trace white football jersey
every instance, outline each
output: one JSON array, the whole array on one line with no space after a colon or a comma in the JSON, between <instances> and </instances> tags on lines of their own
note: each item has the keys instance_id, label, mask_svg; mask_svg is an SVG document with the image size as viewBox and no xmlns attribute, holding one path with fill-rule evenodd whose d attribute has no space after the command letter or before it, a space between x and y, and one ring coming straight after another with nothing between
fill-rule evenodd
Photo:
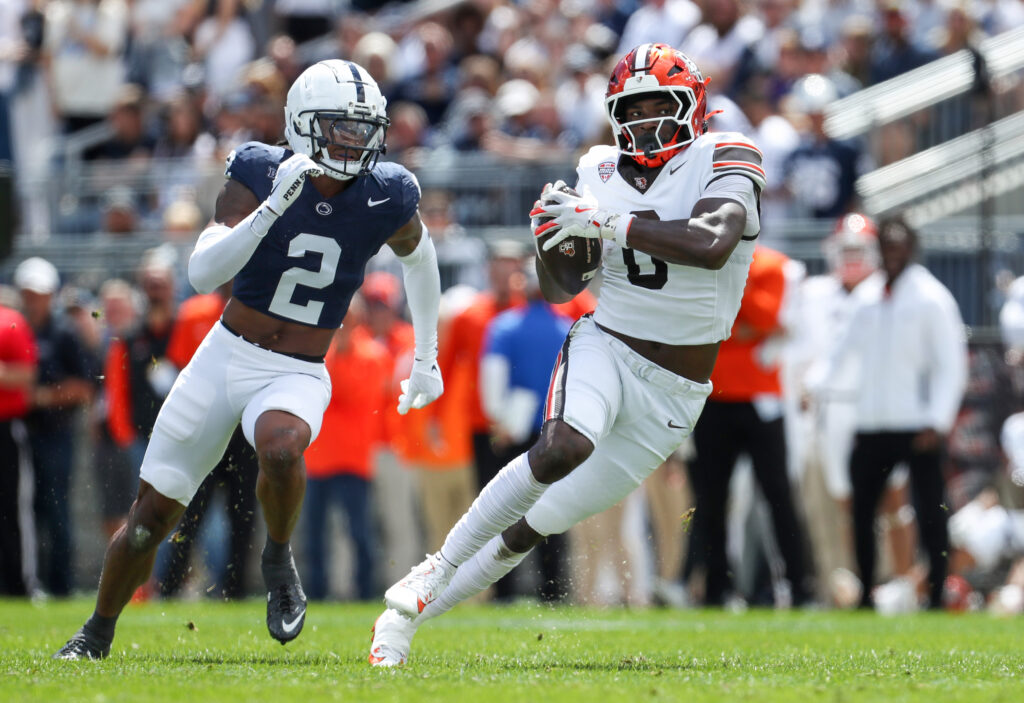
<instances>
[{"instance_id":1,"label":"white football jersey","mask_svg":"<svg viewBox=\"0 0 1024 703\"><path fill-rule=\"evenodd\" d=\"M586 184L604 209L665 221L689 218L697 201L705 197L734 197L747 208L747 223L741 240L721 270L710 270L665 262L644 253L606 241L603 256L603 278L594 319L603 326L636 338L676 345L694 345L721 341L728 337L739 307L760 224L754 184L765 187L760 153L748 138L736 132L715 132L702 135L686 149L672 158L643 193L625 181L617 168L619 150L611 145L596 146L581 158L577 169L579 189ZM742 195L736 195L735 175L745 176ZM715 193L716 185L731 181L730 192Z\"/></svg>"}]
</instances>

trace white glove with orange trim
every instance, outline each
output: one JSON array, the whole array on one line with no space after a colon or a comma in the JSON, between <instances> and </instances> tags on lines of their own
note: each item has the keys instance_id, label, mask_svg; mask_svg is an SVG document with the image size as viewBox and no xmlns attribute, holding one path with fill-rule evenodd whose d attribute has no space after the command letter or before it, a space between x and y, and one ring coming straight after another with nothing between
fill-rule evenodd
<instances>
[{"instance_id":1,"label":"white glove with orange trim","mask_svg":"<svg viewBox=\"0 0 1024 703\"><path fill-rule=\"evenodd\" d=\"M626 239L630 225L635 218L632 214L623 214L601 209L598 202L586 185L579 194L567 187L561 180L546 187L530 213L535 237L551 232L555 232L543 245L543 250L549 250L568 237L577 236L608 239L616 242L621 247L627 247Z\"/></svg>"}]
</instances>

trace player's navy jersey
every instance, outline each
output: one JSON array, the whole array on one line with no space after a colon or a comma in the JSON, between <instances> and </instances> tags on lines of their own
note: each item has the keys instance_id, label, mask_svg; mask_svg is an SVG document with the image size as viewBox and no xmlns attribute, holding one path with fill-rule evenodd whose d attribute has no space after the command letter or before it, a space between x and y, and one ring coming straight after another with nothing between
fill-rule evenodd
<instances>
[{"instance_id":1,"label":"player's navy jersey","mask_svg":"<svg viewBox=\"0 0 1024 703\"><path fill-rule=\"evenodd\" d=\"M411 220L418 206L420 191L415 177L401 165L381 162L369 174L356 178L348 188L331 198L323 198L311 183L305 183L298 199L274 223L249 260L235 277L232 295L246 305L273 317L323 328L336 328L340 326L352 297L362 282L366 263L397 230ZM293 154L287 149L255 142L240 145L228 158L225 175L248 187L260 201L270 194L278 166Z\"/></svg>"}]
</instances>

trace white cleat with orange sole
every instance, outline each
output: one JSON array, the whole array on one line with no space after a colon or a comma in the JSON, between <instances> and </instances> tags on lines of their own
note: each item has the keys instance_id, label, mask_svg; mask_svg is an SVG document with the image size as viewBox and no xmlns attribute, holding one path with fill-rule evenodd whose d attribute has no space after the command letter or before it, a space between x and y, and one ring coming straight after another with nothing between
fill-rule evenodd
<instances>
[{"instance_id":1,"label":"white cleat with orange sole","mask_svg":"<svg viewBox=\"0 0 1024 703\"><path fill-rule=\"evenodd\" d=\"M415 621L405 617L395 610L388 608L379 616L372 629L372 640L368 662L375 667L393 667L403 665L407 660L411 646L411 641L416 631L418 625Z\"/></svg>"},{"instance_id":2,"label":"white cleat with orange sole","mask_svg":"<svg viewBox=\"0 0 1024 703\"><path fill-rule=\"evenodd\" d=\"M450 582L457 568L448 562L439 553L428 555L426 559L411 570L409 574L385 591L385 603L389 609L394 609L409 619L413 619L423 612L424 608L441 594Z\"/></svg>"}]
</instances>

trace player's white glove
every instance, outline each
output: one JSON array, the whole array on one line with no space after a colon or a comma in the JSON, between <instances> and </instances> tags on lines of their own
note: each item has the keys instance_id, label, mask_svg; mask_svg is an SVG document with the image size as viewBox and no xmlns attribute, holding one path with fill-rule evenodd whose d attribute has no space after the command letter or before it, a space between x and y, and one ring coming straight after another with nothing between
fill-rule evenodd
<instances>
[{"instance_id":1,"label":"player's white glove","mask_svg":"<svg viewBox=\"0 0 1024 703\"><path fill-rule=\"evenodd\" d=\"M400 415L406 415L410 408L420 409L432 402L442 395L444 386L441 374L435 357L423 359L415 359L412 368L409 378L400 382L401 392L397 409Z\"/></svg>"},{"instance_id":2,"label":"player's white glove","mask_svg":"<svg viewBox=\"0 0 1024 703\"><path fill-rule=\"evenodd\" d=\"M272 190L266 201L267 207L275 214L280 216L300 195L307 176L324 176L324 169L305 154L295 154L279 165L273 184Z\"/></svg>"},{"instance_id":3,"label":"player's white glove","mask_svg":"<svg viewBox=\"0 0 1024 703\"><path fill-rule=\"evenodd\" d=\"M543 250L549 250L568 237L579 236L613 240L622 247L626 247L626 235L635 215L623 214L601 209L596 199L586 185L579 194L558 188L557 183L549 189L545 188L530 214L532 218L541 220L552 218L534 229L534 235L538 236L547 232L555 232L543 246Z\"/></svg>"}]
</instances>

